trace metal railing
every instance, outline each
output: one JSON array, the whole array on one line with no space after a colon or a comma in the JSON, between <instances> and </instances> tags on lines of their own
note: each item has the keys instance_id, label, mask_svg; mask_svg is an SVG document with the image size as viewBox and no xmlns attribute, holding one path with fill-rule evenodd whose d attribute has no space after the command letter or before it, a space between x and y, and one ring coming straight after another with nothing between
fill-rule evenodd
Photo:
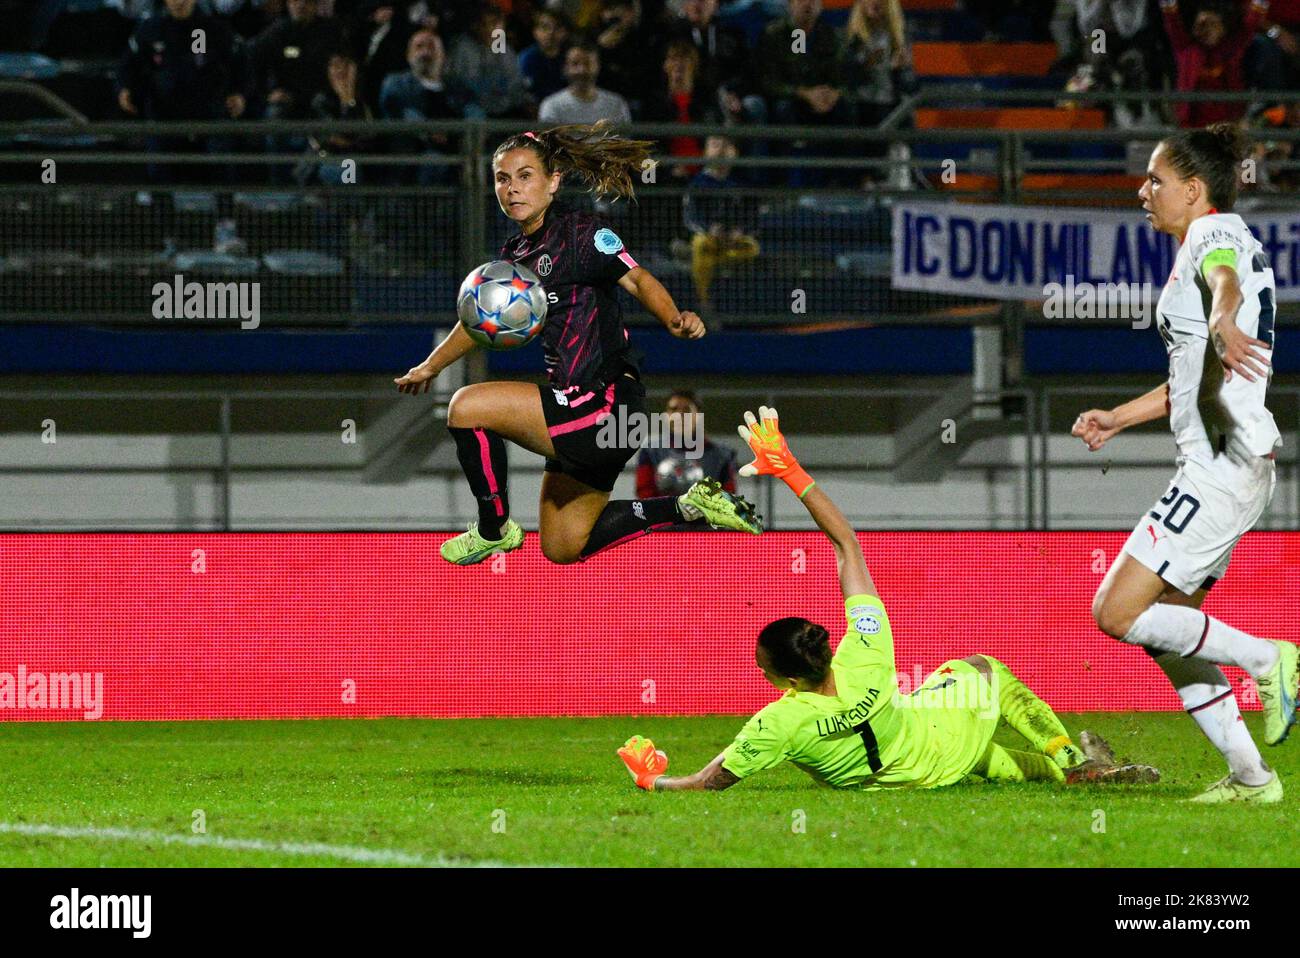
<instances>
[{"instance_id":1,"label":"metal railing","mask_svg":"<svg viewBox=\"0 0 1300 958\"><path fill-rule=\"evenodd\" d=\"M153 281L174 271L177 251L165 244L173 236L200 248L199 219L219 219L234 197L250 197L248 215L263 232L250 260L267 287L263 313L270 322L312 325L427 322L427 313L402 299L429 294L400 289L400 282L428 277L442 296L453 292L458 278L490 254L502 222L489 182L491 147L521 126L520 121L246 121L78 123L62 120L48 123L0 123L0 165L9 164L10 182L0 184L0 271L0 320L15 322L96 322L158 324L147 309ZM1032 189L1025 177L1042 170L1134 173L1127 155L1083 160L1034 155L1035 150L1072 143L1124 145L1168 130L907 130L900 125L924 104L1124 99L1125 94L927 89L907 99L881 129L635 124L622 132L651 138L722 133L777 153L799 140L814 154L823 146L839 155L743 155L730 163L739 170L809 170L833 176L875 172L887 178L868 192L840 187L754 187L737 194L774 212L789 235L759 236L763 249L753 267L722 264L718 276L747 276L720 295L713 311L728 322L758 325L828 322L1005 324L1014 306L951 293L891 291L888 287L889 203L936 187L920 173L940 171L941 161L915 152L947 145L969 149L952 189L934 195L1012 203L1132 200L1131 191ZM162 161L206 169L249 170L302 163L306 153L263 153L265 137L344 135L384 137L442 132L459 138L459 150L444 154L349 153L363 174L355 185L337 186L234 182L165 187L147 181L145 164ZM670 250L681 235L683 186L664 170L701 164L701 158L661 155L638 191L640 207L628 216L617 203L608 209L637 245L671 273L664 281L676 296L693 297L689 253ZM142 137L221 136L259 145L247 152L153 152L141 149ZM336 274L325 280L270 269L259 257L272 248L324 252ZM426 167L454 169L456 184L426 187L367 183L366 176ZM789 290L806 279L827 288L811 310L795 316L789 309ZM796 216L804 199L850 209L833 224ZM284 194L299 200L299 207L276 215L257 208L256 202ZM183 197L206 194L214 208L203 214L177 213ZM63 134L89 135L102 144L93 149L54 143ZM204 276L238 279L229 265L208 262ZM1158 101L1215 99L1209 94L1158 93ZM43 159L58 163L57 183L41 182ZM1300 130L1268 130L1268 139L1295 143ZM1294 208L1296 197L1257 193L1260 199ZM1265 170L1300 169L1300 160L1264 163ZM50 144L14 141L36 131L53 139ZM891 144L905 144L913 152L906 158L887 155ZM108 182L125 166L134 172L121 183ZM1263 94L1224 94L1223 99L1246 101ZM888 177L906 167L907 188ZM841 239L850 222L861 222L851 239Z\"/></svg>"},{"instance_id":2,"label":"metal railing","mask_svg":"<svg viewBox=\"0 0 1300 958\"><path fill-rule=\"evenodd\" d=\"M1082 403L1094 400L1102 390L1095 386L1075 386L1055 385L1037 389L1038 420L1034 430L1040 479L1038 513L1045 521L1040 527L1046 529L1049 525L1046 520L1051 514L1050 507L1052 464L1049 448L1049 441L1053 434L1051 430L1052 397L1081 396L1078 410L1083 411ZM1289 513L1284 520L1289 528L1300 529L1300 450L1295 447L1300 444L1300 387L1273 387L1269 389L1269 406L1274 409L1279 431L1286 435L1289 424L1294 428L1293 439L1288 450L1285 444L1276 454L1279 469L1290 473L1296 512ZM1276 414L1277 401L1285 397L1295 404L1295 421L1290 424L1282 417ZM1162 461L1146 462L1121 461L1110 465L1127 468L1163 465ZM1279 505L1275 499L1273 509Z\"/></svg>"},{"instance_id":3,"label":"metal railing","mask_svg":"<svg viewBox=\"0 0 1300 958\"><path fill-rule=\"evenodd\" d=\"M239 517L232 512L231 488L236 473L251 468L259 472L296 473L322 468L299 464L241 466L234 458L232 447L236 424L234 404L241 401L270 402L289 400L381 402L391 399L391 393L366 390L265 390L227 389L94 391L93 390L0 390L0 403L41 401L80 402L198 402L213 405L212 425L219 441L215 460L181 469L108 462L92 465L0 465L0 475L75 473L91 484L96 476L125 471L164 474L180 471L211 473L217 492L216 529L229 532L239 526ZM1052 529L1051 489L1054 472L1069 469L1097 469L1099 460L1053 460L1049 439L1069 436L1064 430L1051 431L1051 416L1063 397L1081 397L1079 407L1117 389L1113 386L1039 385L1000 392L997 403L1011 402L1022 411L1003 417L997 436L1023 440L1023 449L1009 448L1006 460L957 466L955 472L995 470L1016 474L1021 486L1024 530ZM935 398L947 392L942 386L920 387L747 389L730 387L702 389L699 395L710 404L735 398L753 409L760 403L781 408L790 400L816 400L829 408L842 408L846 402ZM884 460L867 463L848 457L817 460L816 471L861 477L877 476L887 483L893 464ZM1283 474L1290 472L1295 508L1300 510L1300 456L1293 442L1279 453L1278 465ZM1103 471L1173 467L1172 452L1167 456L1137 459L1125 458L1108 462ZM1284 396L1296 406L1295 423L1278 422L1284 434L1290 425L1300 443L1300 386L1270 389L1271 406ZM764 515L778 516L775 483L762 485ZM1271 520L1300 529L1300 513L1289 511ZM454 463L424 470L453 479L460 475ZM338 464L340 470L359 471L363 465L355 460ZM445 418L446 398L437 401L433 418ZM650 389L650 398L666 397L669 391ZM802 426L804 433L816 433L816 423ZM1000 526L1004 527L1005 516L994 516ZM95 495L91 486L84 495Z\"/></svg>"}]
</instances>

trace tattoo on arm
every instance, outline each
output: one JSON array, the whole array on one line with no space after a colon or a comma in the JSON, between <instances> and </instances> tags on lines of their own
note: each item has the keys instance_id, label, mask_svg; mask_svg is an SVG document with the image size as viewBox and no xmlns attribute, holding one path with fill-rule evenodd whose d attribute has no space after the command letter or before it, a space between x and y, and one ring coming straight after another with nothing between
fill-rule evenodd
<instances>
[{"instance_id":1,"label":"tattoo on arm","mask_svg":"<svg viewBox=\"0 0 1300 958\"><path fill-rule=\"evenodd\" d=\"M709 790L720 791L729 788L741 779L722 767L722 756L720 755L713 762L692 776L682 777L661 776L654 781L654 790Z\"/></svg>"},{"instance_id":2,"label":"tattoo on arm","mask_svg":"<svg viewBox=\"0 0 1300 958\"><path fill-rule=\"evenodd\" d=\"M721 765L719 763L711 772L703 777L701 781L701 788L705 790L725 790L738 782L739 778Z\"/></svg>"}]
</instances>

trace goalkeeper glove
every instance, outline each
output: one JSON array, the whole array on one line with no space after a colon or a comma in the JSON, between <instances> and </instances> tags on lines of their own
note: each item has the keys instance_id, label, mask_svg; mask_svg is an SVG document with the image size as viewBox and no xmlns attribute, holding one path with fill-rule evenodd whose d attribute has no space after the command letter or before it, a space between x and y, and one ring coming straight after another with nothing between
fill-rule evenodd
<instances>
[{"instance_id":1,"label":"goalkeeper glove","mask_svg":"<svg viewBox=\"0 0 1300 958\"><path fill-rule=\"evenodd\" d=\"M747 424L738 427L739 434L748 444L755 456L755 460L738 470L741 476L772 475L783 480L801 499L815 483L790 452L785 439L780 431L777 410L760 405L759 415L761 422L757 421L751 412L747 411L743 414Z\"/></svg>"},{"instance_id":2,"label":"goalkeeper glove","mask_svg":"<svg viewBox=\"0 0 1300 958\"><path fill-rule=\"evenodd\" d=\"M646 790L653 790L655 780L665 773L668 767L668 757L663 751L657 750L650 739L634 735L616 753L622 759L637 786Z\"/></svg>"}]
</instances>

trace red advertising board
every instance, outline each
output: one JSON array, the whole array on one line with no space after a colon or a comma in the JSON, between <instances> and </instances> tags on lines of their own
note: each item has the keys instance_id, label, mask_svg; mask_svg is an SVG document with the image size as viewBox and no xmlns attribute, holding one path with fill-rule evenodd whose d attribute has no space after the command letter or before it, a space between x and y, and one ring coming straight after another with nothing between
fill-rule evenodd
<instances>
[{"instance_id":1,"label":"red advertising board","mask_svg":"<svg viewBox=\"0 0 1300 958\"><path fill-rule=\"evenodd\" d=\"M473 567L451 567L436 554L442 533L45 534L0 536L0 720L151 720L405 716L427 717L747 713L775 696L753 663L754 639L764 623L796 614L821 622L838 638L844 623L832 549L817 532L774 532L758 537L729 533L658 533L572 566L554 566L542 557L533 534L520 551ZM1090 619L1090 599L1125 537L1115 532L872 532L859 536L894 626L900 682L907 691L942 660L980 651L999 657L1059 711L1178 709L1178 699L1144 652L1102 636ZM1257 532L1240 543L1227 577L1212 590L1206 610L1255 635L1300 640L1294 597L1300 594L1300 534ZM82 700L72 701L71 675L83 682ZM84 706L98 683L98 702Z\"/></svg>"}]
</instances>

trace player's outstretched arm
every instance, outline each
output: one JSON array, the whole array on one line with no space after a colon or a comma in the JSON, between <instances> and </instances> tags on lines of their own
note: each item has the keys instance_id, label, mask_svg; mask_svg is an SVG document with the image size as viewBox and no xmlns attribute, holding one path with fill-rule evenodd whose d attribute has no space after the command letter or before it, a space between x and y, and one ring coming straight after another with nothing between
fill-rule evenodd
<instances>
[{"instance_id":1,"label":"player's outstretched arm","mask_svg":"<svg viewBox=\"0 0 1300 958\"><path fill-rule=\"evenodd\" d=\"M1071 434L1082 439L1090 451L1097 451L1108 441L1124 429L1169 415L1169 385L1167 381L1146 394L1111 410L1091 409L1080 414L1072 427Z\"/></svg>"},{"instance_id":2,"label":"player's outstretched arm","mask_svg":"<svg viewBox=\"0 0 1300 958\"><path fill-rule=\"evenodd\" d=\"M783 480L799 497L820 529L831 541L835 549L842 592L846 598L856 595L877 595L855 532L840 510L795 459L780 431L776 409L762 406L757 420L751 412L745 412L746 424L738 427L738 432L749 445L756 458L750 463L740 468L742 476L771 475Z\"/></svg>"},{"instance_id":3,"label":"player's outstretched arm","mask_svg":"<svg viewBox=\"0 0 1300 958\"><path fill-rule=\"evenodd\" d=\"M407 374L394 380L400 392L414 394L428 391L430 383L445 369L478 347L458 321L452 330L421 364L410 369Z\"/></svg>"},{"instance_id":4,"label":"player's outstretched arm","mask_svg":"<svg viewBox=\"0 0 1300 958\"><path fill-rule=\"evenodd\" d=\"M708 765L693 775L682 777L669 777L665 773L668 767L668 758L665 752L656 748L650 739L634 735L617 751L637 786L646 790L724 790L739 781L738 777L721 766L726 753L721 753Z\"/></svg>"},{"instance_id":5,"label":"player's outstretched arm","mask_svg":"<svg viewBox=\"0 0 1300 958\"><path fill-rule=\"evenodd\" d=\"M696 313L689 311L679 311L671 295L657 278L643 267L637 266L626 273L619 281L619 285L629 292L677 338L690 339L700 339L707 333L703 322Z\"/></svg>"}]
</instances>

